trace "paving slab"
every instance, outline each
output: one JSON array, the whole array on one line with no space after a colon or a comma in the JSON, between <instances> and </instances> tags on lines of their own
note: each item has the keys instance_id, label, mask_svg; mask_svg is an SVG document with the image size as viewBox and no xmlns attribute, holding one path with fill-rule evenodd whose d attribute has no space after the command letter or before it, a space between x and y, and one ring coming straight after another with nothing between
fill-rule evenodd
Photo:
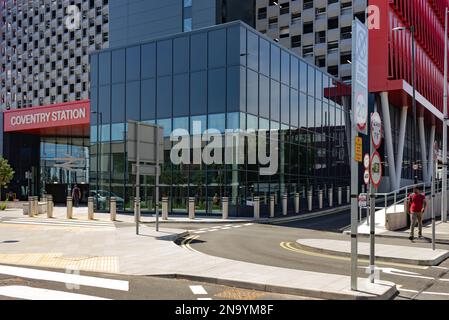
<instances>
[{"instance_id":1,"label":"paving slab","mask_svg":"<svg viewBox=\"0 0 449 320\"><path fill-rule=\"evenodd\" d=\"M186 230L168 229L162 228L157 233L152 226L141 226L139 235L135 235L135 227L127 225L113 229L102 229L94 231L90 228L67 229L59 226L50 228L44 225L18 225L1 222L0 227L0 264L8 264L34 267L63 268L77 268L81 271L89 271L132 275L165 276L194 279L251 289L256 289L280 293L286 293L328 299L391 299L397 292L395 284L388 282L371 283L365 278L358 278L359 291L350 291L350 277L343 275L313 272L268 266L216 257L182 248L172 241L186 234Z\"/></svg>"},{"instance_id":2,"label":"paving slab","mask_svg":"<svg viewBox=\"0 0 449 320\"><path fill-rule=\"evenodd\" d=\"M377 260L385 262L389 262L409 264L413 265L432 266L438 265L449 257L449 251L440 249L432 250L432 249L416 247L393 245L376 244L375 249L375 255ZM351 242L343 240L317 239L299 239L295 242L304 250L306 250L333 255L344 256L350 256L351 250ZM369 258L370 244L358 241L358 253L361 258Z\"/></svg>"}]
</instances>

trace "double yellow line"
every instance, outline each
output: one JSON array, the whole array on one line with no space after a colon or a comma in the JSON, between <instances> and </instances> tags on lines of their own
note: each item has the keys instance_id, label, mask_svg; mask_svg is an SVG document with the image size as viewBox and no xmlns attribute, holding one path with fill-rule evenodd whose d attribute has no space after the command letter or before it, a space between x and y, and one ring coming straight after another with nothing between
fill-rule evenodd
<instances>
[{"instance_id":1,"label":"double yellow line","mask_svg":"<svg viewBox=\"0 0 449 320\"><path fill-rule=\"evenodd\" d=\"M182 248L193 251L198 253L202 253L192 248L190 244L191 244L191 242L199 238L201 236L197 235L187 236L183 241L182 239L181 246Z\"/></svg>"},{"instance_id":2,"label":"double yellow line","mask_svg":"<svg viewBox=\"0 0 449 320\"><path fill-rule=\"evenodd\" d=\"M324 258L337 260L344 261L351 261L350 257L338 256L320 253L308 251L295 247L295 243L289 242L281 242L280 247L286 250L293 252L311 256ZM429 268L425 266L412 265L398 263L388 262L381 262L376 259L376 265L396 266L399 267L407 268L425 270ZM365 259L358 259L359 263L363 263L369 265L369 260Z\"/></svg>"}]
</instances>

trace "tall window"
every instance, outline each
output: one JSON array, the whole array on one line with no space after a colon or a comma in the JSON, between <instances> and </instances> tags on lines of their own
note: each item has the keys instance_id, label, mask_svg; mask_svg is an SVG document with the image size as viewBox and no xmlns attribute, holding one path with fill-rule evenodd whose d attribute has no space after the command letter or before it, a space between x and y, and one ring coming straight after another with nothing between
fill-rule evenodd
<instances>
[{"instance_id":1,"label":"tall window","mask_svg":"<svg viewBox=\"0 0 449 320\"><path fill-rule=\"evenodd\" d=\"M192 0L183 0L183 30L184 32L188 32L192 30Z\"/></svg>"}]
</instances>

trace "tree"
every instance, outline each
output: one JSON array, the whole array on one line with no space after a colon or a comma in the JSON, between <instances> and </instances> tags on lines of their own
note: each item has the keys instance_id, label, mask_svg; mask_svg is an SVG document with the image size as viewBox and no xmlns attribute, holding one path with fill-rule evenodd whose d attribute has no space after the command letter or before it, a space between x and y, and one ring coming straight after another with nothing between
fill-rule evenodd
<instances>
[{"instance_id":1,"label":"tree","mask_svg":"<svg viewBox=\"0 0 449 320\"><path fill-rule=\"evenodd\" d=\"M1 201L1 197L2 189L8 185L13 178L14 174L15 173L10 165L7 160L0 156L0 199Z\"/></svg>"}]
</instances>

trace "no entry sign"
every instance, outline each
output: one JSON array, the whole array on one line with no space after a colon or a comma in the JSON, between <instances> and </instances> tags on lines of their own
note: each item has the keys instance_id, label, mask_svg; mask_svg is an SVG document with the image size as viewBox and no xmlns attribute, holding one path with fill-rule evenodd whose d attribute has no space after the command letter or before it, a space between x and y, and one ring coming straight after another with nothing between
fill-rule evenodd
<instances>
[{"instance_id":1,"label":"no entry sign","mask_svg":"<svg viewBox=\"0 0 449 320\"><path fill-rule=\"evenodd\" d=\"M373 145L376 150L380 147L382 139L382 124L380 116L378 112L374 112L371 116L371 137Z\"/></svg>"}]
</instances>

